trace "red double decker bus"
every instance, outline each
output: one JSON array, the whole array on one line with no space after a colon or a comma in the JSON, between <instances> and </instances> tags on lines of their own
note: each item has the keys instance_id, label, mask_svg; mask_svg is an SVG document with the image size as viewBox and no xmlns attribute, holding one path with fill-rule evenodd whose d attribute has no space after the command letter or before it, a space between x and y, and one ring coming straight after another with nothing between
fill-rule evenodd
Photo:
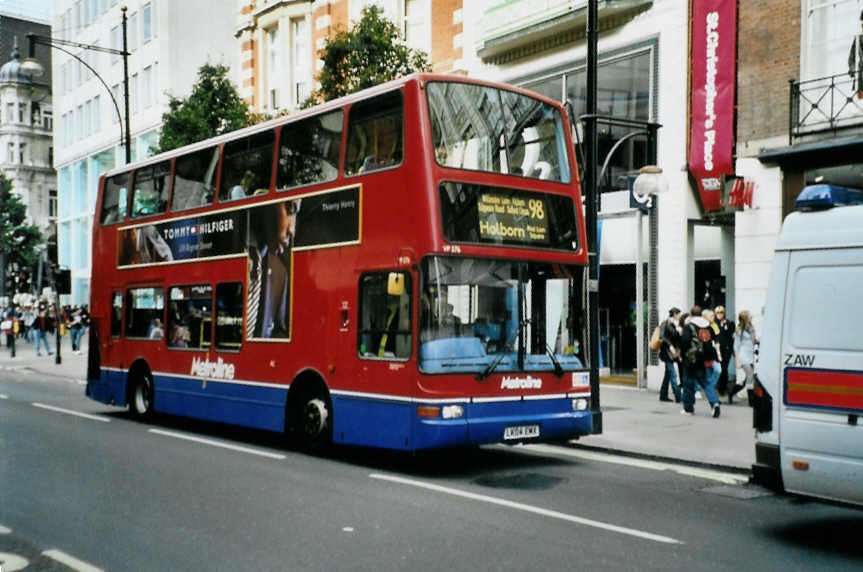
<instances>
[{"instance_id":1,"label":"red double decker bus","mask_svg":"<svg viewBox=\"0 0 863 572\"><path fill-rule=\"evenodd\" d=\"M586 247L577 170L566 114L557 103L517 88L452 76L417 74L301 112L166 153L106 173L101 179L93 235L92 322L87 395L101 402L127 406L142 418L155 411L289 433L310 447L326 441L408 450L505 441L558 440L592 433L589 375L582 357L585 351Z\"/></svg>"}]
</instances>

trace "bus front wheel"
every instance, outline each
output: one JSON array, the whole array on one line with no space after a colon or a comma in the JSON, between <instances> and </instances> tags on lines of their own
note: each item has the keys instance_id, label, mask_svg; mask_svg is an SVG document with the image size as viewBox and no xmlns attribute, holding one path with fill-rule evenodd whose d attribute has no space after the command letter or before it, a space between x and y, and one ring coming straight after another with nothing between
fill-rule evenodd
<instances>
[{"instance_id":1,"label":"bus front wheel","mask_svg":"<svg viewBox=\"0 0 863 572\"><path fill-rule=\"evenodd\" d=\"M132 378L131 396L129 402L130 406L130 410L134 417L142 420L151 417L153 412L153 383L152 376L148 373L138 371Z\"/></svg>"}]
</instances>

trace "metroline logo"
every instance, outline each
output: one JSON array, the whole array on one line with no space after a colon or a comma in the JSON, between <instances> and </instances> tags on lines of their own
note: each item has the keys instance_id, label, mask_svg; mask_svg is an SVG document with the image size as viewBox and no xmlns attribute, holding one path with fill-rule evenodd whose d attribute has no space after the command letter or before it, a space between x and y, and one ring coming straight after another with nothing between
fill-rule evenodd
<instances>
[{"instance_id":1,"label":"metroline logo","mask_svg":"<svg viewBox=\"0 0 863 572\"><path fill-rule=\"evenodd\" d=\"M235 365L224 362L220 356L215 362L205 359L200 359L194 356L191 366L190 375L206 378L217 379L233 380L235 373Z\"/></svg>"},{"instance_id":2,"label":"metroline logo","mask_svg":"<svg viewBox=\"0 0 863 572\"><path fill-rule=\"evenodd\" d=\"M526 377L516 377L504 376L501 382L501 389L540 389L542 386L542 380L539 378L534 378L529 375Z\"/></svg>"}]
</instances>

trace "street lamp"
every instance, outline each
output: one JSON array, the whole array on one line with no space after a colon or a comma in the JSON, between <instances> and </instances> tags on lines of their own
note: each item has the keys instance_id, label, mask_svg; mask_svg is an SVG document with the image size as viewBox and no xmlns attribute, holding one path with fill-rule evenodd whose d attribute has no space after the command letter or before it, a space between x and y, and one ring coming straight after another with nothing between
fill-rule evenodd
<instances>
[{"instance_id":1,"label":"street lamp","mask_svg":"<svg viewBox=\"0 0 863 572\"><path fill-rule=\"evenodd\" d=\"M649 323L651 327L658 322L657 302L654 296L657 278L657 237L658 227L655 209L657 203L655 199L656 195L666 192L669 185L660 167L653 165L648 165L640 169L639 174L633 183L633 193L635 201L645 206L649 213L650 220L649 255L649 296L648 303L650 315ZM645 387L644 370L644 343L645 337L642 260L643 252L642 210L637 211L636 282L636 320L637 388Z\"/></svg>"},{"instance_id":2,"label":"street lamp","mask_svg":"<svg viewBox=\"0 0 863 572\"><path fill-rule=\"evenodd\" d=\"M29 75L40 77L45 71L41 63L34 58L36 44L43 45L60 50L74 58L82 64L96 76L107 90L116 110L120 124L121 140L125 146L125 158L126 164L131 163L131 141L129 119L130 102L129 97L129 82L127 40L127 9L124 5L121 9L122 15L123 49L121 50L94 45L75 42L33 34L26 34L29 41L28 56L21 64L21 71ZM123 127L124 121L114 94L102 77L84 60L70 51L64 48L64 46L123 56L124 78L125 131Z\"/></svg>"}]
</instances>

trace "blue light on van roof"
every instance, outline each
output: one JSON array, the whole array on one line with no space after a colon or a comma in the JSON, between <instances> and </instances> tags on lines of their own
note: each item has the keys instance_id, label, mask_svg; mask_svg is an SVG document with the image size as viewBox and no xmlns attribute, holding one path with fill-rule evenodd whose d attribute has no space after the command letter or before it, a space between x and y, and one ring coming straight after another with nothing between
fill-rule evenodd
<instances>
[{"instance_id":1,"label":"blue light on van roof","mask_svg":"<svg viewBox=\"0 0 863 572\"><path fill-rule=\"evenodd\" d=\"M840 206L859 205L863 204L863 191L856 189L826 184L819 184L805 187L798 196L795 202L795 208L801 210L820 210Z\"/></svg>"}]
</instances>

